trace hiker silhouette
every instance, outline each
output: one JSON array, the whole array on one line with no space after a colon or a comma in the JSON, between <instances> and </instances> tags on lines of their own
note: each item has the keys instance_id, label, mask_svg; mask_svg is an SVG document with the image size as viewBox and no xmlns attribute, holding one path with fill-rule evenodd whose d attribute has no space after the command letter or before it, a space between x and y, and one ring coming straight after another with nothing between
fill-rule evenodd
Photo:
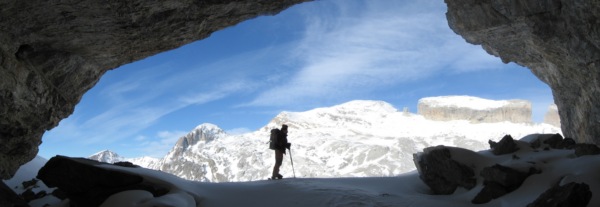
<instances>
[{"instance_id":1,"label":"hiker silhouette","mask_svg":"<svg viewBox=\"0 0 600 207\"><path fill-rule=\"evenodd\" d=\"M271 138L270 149L275 150L275 164L273 168L271 179L282 179L283 177L279 172L283 160L283 156L286 152L286 148L290 150L291 144L287 141L288 126L283 123L281 130L275 129L271 130Z\"/></svg>"}]
</instances>

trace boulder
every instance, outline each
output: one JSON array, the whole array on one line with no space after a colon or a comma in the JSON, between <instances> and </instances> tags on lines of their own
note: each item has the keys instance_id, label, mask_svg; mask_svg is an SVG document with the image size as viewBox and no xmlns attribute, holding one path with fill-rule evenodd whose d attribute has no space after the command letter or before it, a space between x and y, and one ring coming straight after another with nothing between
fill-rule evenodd
<instances>
[{"instance_id":1,"label":"boulder","mask_svg":"<svg viewBox=\"0 0 600 207\"><path fill-rule=\"evenodd\" d=\"M547 147L554 149L564 149L567 147L571 146L570 142L572 139L565 142L563 139L562 135L558 134L543 134L538 136L535 140L531 141L530 146L535 149L542 147L542 146Z\"/></svg>"},{"instance_id":2,"label":"boulder","mask_svg":"<svg viewBox=\"0 0 600 207\"><path fill-rule=\"evenodd\" d=\"M517 189L523 182L528 176L537 171L534 169L532 169L528 172L523 172L497 164L490 167L486 167L482 169L480 175L483 179L484 188L480 191L472 201L472 203L477 204L487 203L493 199L497 198L513 191Z\"/></svg>"},{"instance_id":3,"label":"boulder","mask_svg":"<svg viewBox=\"0 0 600 207\"><path fill-rule=\"evenodd\" d=\"M572 182L561 186L557 185L552 187L540 195L536 200L531 203L526 206L528 207L586 207L591 200L592 194L588 185L584 183L576 183Z\"/></svg>"},{"instance_id":4,"label":"boulder","mask_svg":"<svg viewBox=\"0 0 600 207\"><path fill-rule=\"evenodd\" d=\"M577 157L579 157L587 155L595 155L600 154L600 149L597 145L593 144L576 144L574 147L574 152Z\"/></svg>"},{"instance_id":5,"label":"boulder","mask_svg":"<svg viewBox=\"0 0 600 207\"><path fill-rule=\"evenodd\" d=\"M458 187L462 187L466 189L472 189L476 184L475 174L473 169L464 164L458 162L452 159L450 151L446 146L438 146L426 148L423 152L414 155L414 161L418 171L420 179L427 185L428 185L434 194L452 194Z\"/></svg>"},{"instance_id":6,"label":"boulder","mask_svg":"<svg viewBox=\"0 0 600 207\"><path fill-rule=\"evenodd\" d=\"M493 154L496 155L502 155L512 153L518 150L520 150L519 149L514 139L509 135L505 135L500 141L496 143L496 142L489 140L489 144Z\"/></svg>"},{"instance_id":7,"label":"boulder","mask_svg":"<svg viewBox=\"0 0 600 207\"><path fill-rule=\"evenodd\" d=\"M70 199L72 207L83 206L98 206L111 195L122 191L131 190L145 190L151 192L155 197L166 194L169 191L164 187L145 181L141 176L98 167L101 164L108 165L108 164L84 158L73 158L62 156L55 156L48 161L39 171L37 177L43 181L49 187L57 187Z\"/></svg>"},{"instance_id":8,"label":"boulder","mask_svg":"<svg viewBox=\"0 0 600 207\"><path fill-rule=\"evenodd\" d=\"M560 144L559 144L557 148L560 149L573 149L575 147L576 143L574 139L570 138L564 138Z\"/></svg>"}]
</instances>

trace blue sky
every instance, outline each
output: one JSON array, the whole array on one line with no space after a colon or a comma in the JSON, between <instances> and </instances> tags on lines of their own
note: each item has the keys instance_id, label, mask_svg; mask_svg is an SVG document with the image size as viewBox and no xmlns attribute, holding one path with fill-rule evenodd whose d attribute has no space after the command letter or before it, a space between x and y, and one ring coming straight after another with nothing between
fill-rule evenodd
<instances>
[{"instance_id":1,"label":"blue sky","mask_svg":"<svg viewBox=\"0 0 600 207\"><path fill-rule=\"evenodd\" d=\"M492 99L526 99L532 102L534 121L540 122L549 104L553 103L550 89L527 69L514 64L503 64L500 59L487 54L481 47L469 44L449 29L445 18L446 6L443 1L335 0L324 0L297 5L274 16L259 17L214 33L209 38L120 67L106 73L95 87L85 94L72 115L44 135L39 155L49 158L57 154L86 157L107 148L126 157L150 156L163 157L179 138L201 123L214 123L230 133L241 133L255 130L265 125L281 111L302 111L339 104L356 99L381 100L391 103L398 109L405 107L415 113L418 99L430 96L455 95L469 95Z\"/></svg>"}]
</instances>

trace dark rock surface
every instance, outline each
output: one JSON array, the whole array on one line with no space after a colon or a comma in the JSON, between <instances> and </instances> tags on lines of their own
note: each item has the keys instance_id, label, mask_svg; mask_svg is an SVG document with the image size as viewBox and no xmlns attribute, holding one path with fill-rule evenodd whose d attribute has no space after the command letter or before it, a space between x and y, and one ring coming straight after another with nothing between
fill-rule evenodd
<instances>
[{"instance_id":1,"label":"dark rock surface","mask_svg":"<svg viewBox=\"0 0 600 207\"><path fill-rule=\"evenodd\" d=\"M568 138L565 140L561 135L557 133L558 134L545 134L538 136L538 138L530 142L530 147L534 149L542 148L546 148L546 147L554 149L563 149L572 147L575 143L573 139Z\"/></svg>"},{"instance_id":2,"label":"dark rock surface","mask_svg":"<svg viewBox=\"0 0 600 207\"><path fill-rule=\"evenodd\" d=\"M595 155L600 154L600 149L597 145L591 144L576 144L574 147L574 152L577 157L579 157L587 155Z\"/></svg>"},{"instance_id":3,"label":"dark rock surface","mask_svg":"<svg viewBox=\"0 0 600 207\"><path fill-rule=\"evenodd\" d=\"M479 204L486 203L494 199L504 195L513 191L517 189L529 175L537 171L532 169L528 172L522 172L511 168L496 164L490 167L486 167L482 169L480 175L484 180L484 187L476 196L472 201L472 203Z\"/></svg>"},{"instance_id":4,"label":"dark rock surface","mask_svg":"<svg viewBox=\"0 0 600 207\"><path fill-rule=\"evenodd\" d=\"M275 1L267 0L245 1L240 0L182 1L165 0L91 1L56 1L34 0L29 1L7 0L0 0L0 60L0 178L6 179L12 177L20 165L30 160L37 154L43 133L57 125L60 120L70 115L84 93L92 87L107 70L207 37L213 32L257 16L275 14L293 5L307 0L283 0Z\"/></svg>"},{"instance_id":5,"label":"dark rock surface","mask_svg":"<svg viewBox=\"0 0 600 207\"><path fill-rule=\"evenodd\" d=\"M425 148L423 153L415 156L414 160L419 172L420 178L424 183L428 185L434 194L452 194L459 187L463 187L467 189L471 189L476 185L475 174L473 169L452 159L451 154L449 149L443 146Z\"/></svg>"},{"instance_id":6,"label":"dark rock surface","mask_svg":"<svg viewBox=\"0 0 600 207\"><path fill-rule=\"evenodd\" d=\"M519 149L513 138L509 135L505 135L500 141L496 143L496 142L489 140L488 142L492 151L493 155L502 155L511 153L516 151L519 150Z\"/></svg>"},{"instance_id":7,"label":"dark rock surface","mask_svg":"<svg viewBox=\"0 0 600 207\"><path fill-rule=\"evenodd\" d=\"M144 180L142 176L101 168L96 165L107 164L83 158L73 158L62 156L55 156L48 161L40 170L37 176L40 179L49 187L57 187L71 200L71 206L98 206L112 194L127 190L145 190L151 192L155 197L166 194L169 190L164 187L155 185Z\"/></svg>"},{"instance_id":8,"label":"dark rock surface","mask_svg":"<svg viewBox=\"0 0 600 207\"><path fill-rule=\"evenodd\" d=\"M559 144L557 148L560 149L573 149L576 144L575 140L571 138L564 138L560 144Z\"/></svg>"},{"instance_id":9,"label":"dark rock surface","mask_svg":"<svg viewBox=\"0 0 600 207\"><path fill-rule=\"evenodd\" d=\"M588 204L592 196L592 192L590 191L590 187L584 183L576 183L572 182L561 186L558 185L554 186L543 193L534 201L526 207L586 207Z\"/></svg>"},{"instance_id":10,"label":"dark rock surface","mask_svg":"<svg viewBox=\"0 0 600 207\"><path fill-rule=\"evenodd\" d=\"M520 65L528 67L538 78L549 85L552 90L555 102L558 107L561 123L562 132L567 137L574 137L578 143L591 143L600 144L600 127L596 127L600 119L600 82L600 1L543 0L529 1L499 0L445 0L448 7L447 17L450 27L470 43L482 46L488 53L501 58L503 62L514 62Z\"/></svg>"},{"instance_id":11,"label":"dark rock surface","mask_svg":"<svg viewBox=\"0 0 600 207\"><path fill-rule=\"evenodd\" d=\"M25 200L14 192L13 190L2 181L0 181L0 206L2 207L6 206L15 207L27 207L29 206Z\"/></svg>"}]
</instances>

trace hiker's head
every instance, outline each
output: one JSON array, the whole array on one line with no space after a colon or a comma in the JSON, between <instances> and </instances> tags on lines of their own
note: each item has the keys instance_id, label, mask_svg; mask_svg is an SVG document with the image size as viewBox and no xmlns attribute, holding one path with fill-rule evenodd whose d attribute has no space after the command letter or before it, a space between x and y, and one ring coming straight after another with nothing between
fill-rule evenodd
<instances>
[{"instance_id":1,"label":"hiker's head","mask_svg":"<svg viewBox=\"0 0 600 207\"><path fill-rule=\"evenodd\" d=\"M288 126L284 124L283 124L281 128L281 131L283 131L287 133L288 129Z\"/></svg>"}]
</instances>

